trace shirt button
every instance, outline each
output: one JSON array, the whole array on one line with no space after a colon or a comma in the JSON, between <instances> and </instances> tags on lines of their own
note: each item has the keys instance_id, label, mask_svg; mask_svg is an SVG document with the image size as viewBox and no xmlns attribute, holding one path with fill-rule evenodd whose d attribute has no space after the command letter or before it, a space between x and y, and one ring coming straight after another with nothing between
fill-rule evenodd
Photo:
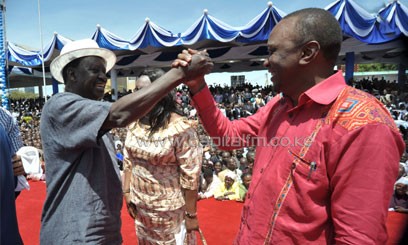
<instances>
[{"instance_id":1,"label":"shirt button","mask_svg":"<svg viewBox=\"0 0 408 245\"><path fill-rule=\"evenodd\" d=\"M260 173L263 173L263 170L265 169L261 168L260 171Z\"/></svg>"},{"instance_id":2,"label":"shirt button","mask_svg":"<svg viewBox=\"0 0 408 245\"><path fill-rule=\"evenodd\" d=\"M292 163L291 168L294 169L296 168L296 164L294 163Z\"/></svg>"},{"instance_id":3,"label":"shirt button","mask_svg":"<svg viewBox=\"0 0 408 245\"><path fill-rule=\"evenodd\" d=\"M248 192L247 197L249 200L251 195L249 193Z\"/></svg>"}]
</instances>

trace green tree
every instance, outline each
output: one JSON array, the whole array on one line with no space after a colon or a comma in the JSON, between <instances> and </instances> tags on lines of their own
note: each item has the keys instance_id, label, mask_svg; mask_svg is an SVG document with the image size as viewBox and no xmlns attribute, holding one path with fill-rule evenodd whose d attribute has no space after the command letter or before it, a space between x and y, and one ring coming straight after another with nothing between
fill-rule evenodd
<instances>
[{"instance_id":1,"label":"green tree","mask_svg":"<svg viewBox=\"0 0 408 245\"><path fill-rule=\"evenodd\" d=\"M394 64L375 63L371 63L373 64L359 64L358 67L358 71L362 72L377 71L391 71L398 70L398 65Z\"/></svg>"},{"instance_id":2,"label":"green tree","mask_svg":"<svg viewBox=\"0 0 408 245\"><path fill-rule=\"evenodd\" d=\"M14 90L9 93L9 99L13 100L26 99L35 99L39 97L39 95L31 92L23 92L18 90Z\"/></svg>"}]
</instances>

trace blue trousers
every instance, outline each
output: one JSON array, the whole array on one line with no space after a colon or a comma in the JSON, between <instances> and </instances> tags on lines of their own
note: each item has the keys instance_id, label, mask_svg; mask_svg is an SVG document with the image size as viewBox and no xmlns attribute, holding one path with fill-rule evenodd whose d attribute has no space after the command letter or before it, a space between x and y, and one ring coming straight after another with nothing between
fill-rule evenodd
<instances>
[{"instance_id":1,"label":"blue trousers","mask_svg":"<svg viewBox=\"0 0 408 245\"><path fill-rule=\"evenodd\" d=\"M1 232L0 237L0 244L11 245L19 244L23 244L19 231L18 226L16 213L15 196L15 178L13 173L11 155L11 145L7 133L0 124L0 213L0 228Z\"/></svg>"}]
</instances>

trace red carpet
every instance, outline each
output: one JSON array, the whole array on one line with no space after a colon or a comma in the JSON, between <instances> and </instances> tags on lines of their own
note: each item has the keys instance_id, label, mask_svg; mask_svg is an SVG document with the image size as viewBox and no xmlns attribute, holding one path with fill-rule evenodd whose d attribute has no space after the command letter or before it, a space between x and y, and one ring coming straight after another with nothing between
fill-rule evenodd
<instances>
[{"instance_id":1,"label":"red carpet","mask_svg":"<svg viewBox=\"0 0 408 245\"><path fill-rule=\"evenodd\" d=\"M228 244L232 244L237 231L238 231L241 212L242 207L242 203L231 201L217 201L212 199L198 201L198 212L200 227L209 245ZM35 245L39 244L39 236L41 211L45 195L45 183L41 182L30 182L31 190L22 192L17 200L17 213L20 232L25 245ZM398 244L405 226L408 224L408 214L404 214L393 212L389 212L387 227L389 235L389 239L388 244ZM122 212L122 234L124 241L123 245L133 244L137 244L133 220L130 218L124 205Z\"/></svg>"},{"instance_id":2,"label":"red carpet","mask_svg":"<svg viewBox=\"0 0 408 245\"><path fill-rule=\"evenodd\" d=\"M220 240L224 244L232 244L234 238L239 227L242 205L242 203L231 201L217 201L212 199L198 201L198 214L200 227L209 245L220 244ZM41 213L42 208L45 197L45 182L30 182L31 187L30 191L23 191L17 199L17 213L20 232L25 245L39 245L39 237ZM122 233L124 245L133 244L137 244L135 232L134 223L128 214L124 203L122 211ZM199 238L199 244L202 244Z\"/></svg>"}]
</instances>

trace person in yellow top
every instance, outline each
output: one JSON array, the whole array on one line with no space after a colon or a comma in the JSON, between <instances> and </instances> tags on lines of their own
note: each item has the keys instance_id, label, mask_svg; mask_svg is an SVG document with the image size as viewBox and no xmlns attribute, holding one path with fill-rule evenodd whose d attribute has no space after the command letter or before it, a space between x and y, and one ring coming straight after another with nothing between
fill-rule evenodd
<instances>
[{"instance_id":1,"label":"person in yellow top","mask_svg":"<svg viewBox=\"0 0 408 245\"><path fill-rule=\"evenodd\" d=\"M236 174L232 172L228 172L225 176L225 178L222 185L221 185L215 190L214 194L214 198L217 200L239 200L240 196L239 194L240 192L239 184L241 184L235 179L237 178Z\"/></svg>"}]
</instances>

